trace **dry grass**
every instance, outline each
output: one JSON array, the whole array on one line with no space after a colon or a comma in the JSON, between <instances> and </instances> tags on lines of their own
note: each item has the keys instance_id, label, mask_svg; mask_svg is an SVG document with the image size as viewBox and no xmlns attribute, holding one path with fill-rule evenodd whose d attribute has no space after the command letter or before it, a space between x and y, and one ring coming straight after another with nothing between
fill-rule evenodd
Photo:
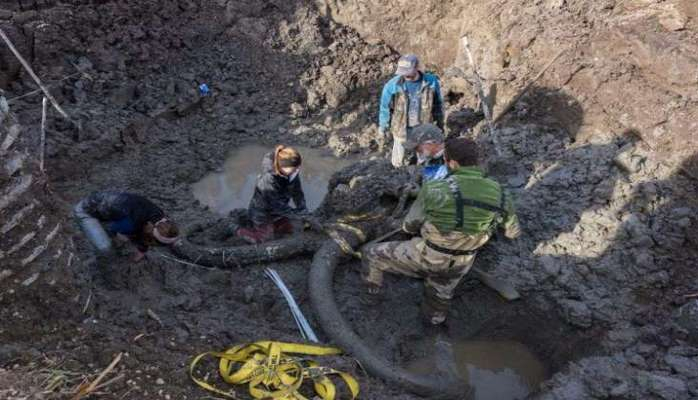
<instances>
[{"instance_id":1,"label":"dry grass","mask_svg":"<svg viewBox=\"0 0 698 400\"><path fill-rule=\"evenodd\" d=\"M73 371L66 367L64 362L46 357L38 362L33 362L26 366L18 366L11 369L0 369L0 399L7 400L52 400L83 399L90 395L103 395L108 394L108 389L110 385L123 379L125 375L119 374L112 378L104 381L118 363L121 356L117 356L109 366L100 373L88 373Z\"/></svg>"}]
</instances>

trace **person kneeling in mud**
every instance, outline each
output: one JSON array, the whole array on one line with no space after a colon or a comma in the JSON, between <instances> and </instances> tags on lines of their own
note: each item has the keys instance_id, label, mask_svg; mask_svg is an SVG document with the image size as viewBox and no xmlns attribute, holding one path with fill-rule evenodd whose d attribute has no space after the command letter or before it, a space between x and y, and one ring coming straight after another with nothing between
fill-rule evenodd
<instances>
[{"instance_id":1,"label":"person kneeling in mud","mask_svg":"<svg viewBox=\"0 0 698 400\"><path fill-rule=\"evenodd\" d=\"M144 258L149 246L158 244L167 245L173 245L178 239L179 232L175 223L168 219L162 209L146 198L141 195L117 191L100 191L91 194L79 202L74 208L74 214L88 239L96 248L101 258L114 256L114 249L111 237L119 238L125 241L129 239L137 248L131 261L138 262Z\"/></svg>"},{"instance_id":2,"label":"person kneeling in mud","mask_svg":"<svg viewBox=\"0 0 698 400\"><path fill-rule=\"evenodd\" d=\"M478 249L487 243L497 227L503 226L505 237L515 239L520 233L518 220L513 208L513 203L496 181L486 178L478 166L477 143L465 138L449 139L445 146L445 160L450 174L444 179L431 180L424 184L403 222L403 230L418 236L409 241L397 241L368 245L362 251L363 272L362 276L367 286L362 298L364 303L374 304L379 301L384 271L424 279L425 283L425 295L422 308L425 321L435 326L444 322L455 288L472 267Z\"/></svg>"},{"instance_id":3,"label":"person kneeling in mud","mask_svg":"<svg viewBox=\"0 0 698 400\"><path fill-rule=\"evenodd\" d=\"M258 244L294 232L294 226L291 222L291 218L307 212L306 204L299 174L302 160L299 152L293 148L280 145L273 152L265 155L262 164L262 172L257 178L255 190L248 209L248 216L253 226L238 228L236 232L237 236L252 244ZM292 199L295 208L289 204Z\"/></svg>"}]
</instances>

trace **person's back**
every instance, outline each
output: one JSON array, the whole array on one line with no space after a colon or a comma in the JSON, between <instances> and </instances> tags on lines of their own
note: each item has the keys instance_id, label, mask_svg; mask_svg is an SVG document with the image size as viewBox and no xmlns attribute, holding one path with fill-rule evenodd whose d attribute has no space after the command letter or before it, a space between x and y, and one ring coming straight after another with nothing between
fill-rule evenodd
<instances>
[{"instance_id":1,"label":"person's back","mask_svg":"<svg viewBox=\"0 0 698 400\"><path fill-rule=\"evenodd\" d=\"M122 191L106 190L92 193L76 204L74 208L74 214L86 237L93 245L102 259L108 259L114 255L114 250L111 237L128 238L137 247L132 261L137 262L143 259L149 246L159 243L163 245L172 245L179 239L179 231L175 223L168 219L162 209L142 195Z\"/></svg>"},{"instance_id":2,"label":"person's back","mask_svg":"<svg viewBox=\"0 0 698 400\"><path fill-rule=\"evenodd\" d=\"M513 202L508 198L498 182L486 177L480 168L473 166L469 167L461 167L454 171L445 179L431 180L424 184L424 197L423 204L426 221L434 225L439 232L457 232L466 235L475 235L492 232L499 224L503 224L506 237L515 237L518 233L518 227L513 209Z\"/></svg>"},{"instance_id":3,"label":"person's back","mask_svg":"<svg viewBox=\"0 0 698 400\"><path fill-rule=\"evenodd\" d=\"M95 217L105 221L116 221L128 218L137 227L141 226L148 222L154 223L163 218L165 215L164 211L147 198L141 195L122 191L110 191L95 192L89 198L90 202L87 206L92 212Z\"/></svg>"}]
</instances>

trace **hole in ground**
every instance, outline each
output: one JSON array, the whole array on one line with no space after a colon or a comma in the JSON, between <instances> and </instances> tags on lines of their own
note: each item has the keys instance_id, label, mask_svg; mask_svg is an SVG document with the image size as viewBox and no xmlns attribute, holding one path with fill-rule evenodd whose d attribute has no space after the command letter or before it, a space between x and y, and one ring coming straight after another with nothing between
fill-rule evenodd
<instances>
[{"instance_id":1,"label":"hole in ground","mask_svg":"<svg viewBox=\"0 0 698 400\"><path fill-rule=\"evenodd\" d=\"M420 319L423 286L419 280L387 275L384 288L385 296L381 304L369 309L355 301L362 284L355 273L339 273L335 285L338 301L344 315L361 315L361 319L354 317L351 322L356 332L374 349L389 360L413 371L433 371L435 362L445 363L450 358L438 353L442 347L435 346L436 341L446 341L453 350L454 370L475 389L475 400L516 400L526 398L537 391L540 383L549 378L570 362L596 353L602 331L582 331L570 326L554 311L540 308L542 303L528 297L514 302L507 302L471 276L467 276L457 290L445 327L441 329L425 328Z\"/></svg>"}]
</instances>

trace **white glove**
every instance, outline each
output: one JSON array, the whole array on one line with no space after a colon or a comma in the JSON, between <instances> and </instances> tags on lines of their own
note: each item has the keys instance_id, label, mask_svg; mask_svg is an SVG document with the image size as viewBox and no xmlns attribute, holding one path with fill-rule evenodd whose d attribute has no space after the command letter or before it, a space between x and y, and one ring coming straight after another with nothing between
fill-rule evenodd
<instances>
[{"instance_id":1,"label":"white glove","mask_svg":"<svg viewBox=\"0 0 698 400\"><path fill-rule=\"evenodd\" d=\"M395 138L393 142L393 146L391 158L391 162L394 167L397 168L402 167L405 154L405 149L403 144L401 140Z\"/></svg>"}]
</instances>

